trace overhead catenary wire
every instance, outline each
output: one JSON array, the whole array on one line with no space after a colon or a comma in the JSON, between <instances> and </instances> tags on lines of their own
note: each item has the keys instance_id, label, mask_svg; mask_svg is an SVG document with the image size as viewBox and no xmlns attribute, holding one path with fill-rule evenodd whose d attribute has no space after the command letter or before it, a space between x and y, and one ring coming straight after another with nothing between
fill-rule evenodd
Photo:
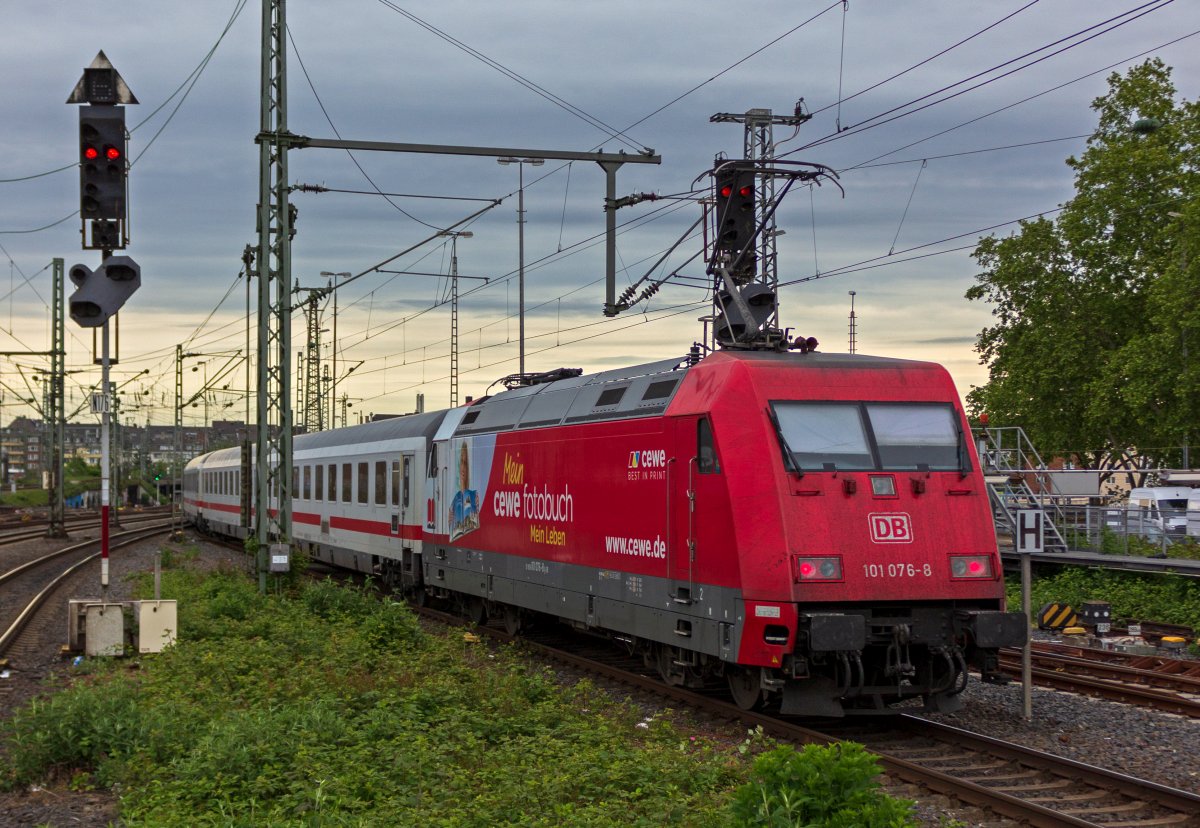
<instances>
[{"instance_id":1,"label":"overhead catenary wire","mask_svg":"<svg viewBox=\"0 0 1200 828\"><path fill-rule=\"evenodd\" d=\"M927 161L923 160L919 168L899 223L888 255L894 254L895 245L898 239L914 197L923 172L927 166Z\"/></svg>"},{"instance_id":2,"label":"overhead catenary wire","mask_svg":"<svg viewBox=\"0 0 1200 828\"><path fill-rule=\"evenodd\" d=\"M306 81L324 117L339 141L342 137L318 92L297 47L289 27L286 33ZM345 152L365 179L377 193L381 196L397 211L414 222L431 229L440 229L406 211L387 196L366 171L353 152L347 149Z\"/></svg>"},{"instance_id":3,"label":"overhead catenary wire","mask_svg":"<svg viewBox=\"0 0 1200 828\"><path fill-rule=\"evenodd\" d=\"M647 148L630 139L626 133L631 127L621 130L611 126L532 81L423 19L401 7L391 0L377 0L382 4L434 35L495 70L569 113L608 135L610 139L617 140L636 151L642 151Z\"/></svg>"},{"instance_id":4,"label":"overhead catenary wire","mask_svg":"<svg viewBox=\"0 0 1200 828\"><path fill-rule=\"evenodd\" d=\"M1188 33L1107 65L1006 105L939 131L927 136L838 171L844 172L868 166L881 159L978 122L1090 78L1187 40L1200 35L1200 29Z\"/></svg>"},{"instance_id":5,"label":"overhead catenary wire","mask_svg":"<svg viewBox=\"0 0 1200 828\"><path fill-rule=\"evenodd\" d=\"M837 124L840 130L840 119L841 105L862 95L866 94L891 82L929 63L980 36L1037 4L1041 0L1030 0L1032 1L996 21L930 56L890 76L846 97L841 97L841 88L839 79L839 93L836 102L814 110L810 113L816 115L836 107L838 112ZM843 52L844 50L844 21L843 23Z\"/></svg>"},{"instance_id":6,"label":"overhead catenary wire","mask_svg":"<svg viewBox=\"0 0 1200 828\"><path fill-rule=\"evenodd\" d=\"M857 135L946 102L1029 68L1128 24L1146 15L1164 8L1176 0L1152 0L1144 4L1001 63L963 79L869 117L854 125L824 136L777 157L782 158L823 145L831 141ZM1063 43L1067 45L973 85L951 92L958 87L995 72L1014 63ZM1074 42L1068 42L1090 32L1088 36ZM944 92L950 92L940 98L928 100Z\"/></svg>"}]
</instances>

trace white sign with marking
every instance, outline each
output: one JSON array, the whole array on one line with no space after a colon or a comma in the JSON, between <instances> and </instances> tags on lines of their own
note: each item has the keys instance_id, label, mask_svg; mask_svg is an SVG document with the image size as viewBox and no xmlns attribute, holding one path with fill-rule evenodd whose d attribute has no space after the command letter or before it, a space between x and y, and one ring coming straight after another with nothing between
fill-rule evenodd
<instances>
[{"instance_id":1,"label":"white sign with marking","mask_svg":"<svg viewBox=\"0 0 1200 828\"><path fill-rule=\"evenodd\" d=\"M1044 551L1043 543L1045 514L1043 510L1037 509L1021 509L1016 511L1015 549L1020 554L1040 553Z\"/></svg>"}]
</instances>

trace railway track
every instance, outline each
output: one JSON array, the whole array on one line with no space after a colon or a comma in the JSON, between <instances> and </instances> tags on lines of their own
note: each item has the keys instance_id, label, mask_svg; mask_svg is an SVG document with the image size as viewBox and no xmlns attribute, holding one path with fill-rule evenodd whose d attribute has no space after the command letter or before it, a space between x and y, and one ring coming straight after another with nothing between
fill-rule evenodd
<instances>
[{"instance_id":1,"label":"railway track","mask_svg":"<svg viewBox=\"0 0 1200 828\"><path fill-rule=\"evenodd\" d=\"M39 526L29 528L30 524L15 524L0 529L0 546L13 544L26 541L46 538L45 521ZM160 521L165 517L169 517L169 513L142 512L125 514L121 518L121 524L130 526L155 521ZM100 528L99 515L95 514L67 521L65 525L69 531L84 531L92 528L98 532Z\"/></svg>"},{"instance_id":2,"label":"railway track","mask_svg":"<svg viewBox=\"0 0 1200 828\"><path fill-rule=\"evenodd\" d=\"M7 627L0 634L0 658L8 655L18 644L22 635L53 593L74 574L100 556L99 538L68 546L31 560L0 574L0 586L7 594L29 594L33 596L0 623L7 623ZM171 530L171 521L160 521L156 524L115 534L110 537L110 549L116 549Z\"/></svg>"},{"instance_id":3,"label":"railway track","mask_svg":"<svg viewBox=\"0 0 1200 828\"><path fill-rule=\"evenodd\" d=\"M1200 719L1200 662L1157 656L1138 655L1051 642L1033 642L1032 677L1035 684ZM1021 651L1004 649L1001 653L1001 667L1006 674L1019 677L1021 673Z\"/></svg>"},{"instance_id":4,"label":"railway track","mask_svg":"<svg viewBox=\"0 0 1200 828\"><path fill-rule=\"evenodd\" d=\"M796 743L826 743L848 738L863 743L877 755L889 776L1036 828L1155 828L1159 826L1200 826L1200 796L997 739L908 716L812 728L802 722L766 712L746 712L714 693L666 686L636 659L621 653L606 642L580 644L578 636L565 643L554 636L521 639L525 645L543 657L644 690L751 728L759 727L776 738ZM414 608L424 616L455 625L465 625L463 618L427 608ZM502 641L514 639L500 629L483 626L478 632Z\"/></svg>"}]
</instances>

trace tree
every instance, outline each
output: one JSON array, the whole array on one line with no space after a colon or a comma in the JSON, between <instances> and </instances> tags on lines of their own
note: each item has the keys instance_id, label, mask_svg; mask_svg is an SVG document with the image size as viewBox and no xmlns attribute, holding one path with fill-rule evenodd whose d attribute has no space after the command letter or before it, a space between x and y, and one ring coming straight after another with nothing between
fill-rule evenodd
<instances>
[{"instance_id":1,"label":"tree","mask_svg":"<svg viewBox=\"0 0 1200 828\"><path fill-rule=\"evenodd\" d=\"M1137 468L1178 463L1190 423L1195 423L1200 359L1200 264L1197 148L1200 144L1200 105L1176 101L1169 68L1155 58L1109 80L1109 92L1092 103L1099 122L1081 157L1065 161L1075 171L1075 194L1053 221L1043 218L1022 223L1018 232L1006 238L982 238L973 255L981 270L966 298L991 302L997 323L982 330L975 347L989 370L989 381L967 397L973 414L987 413L992 425L1020 425L1043 453L1063 455L1091 468Z\"/></svg>"}]
</instances>

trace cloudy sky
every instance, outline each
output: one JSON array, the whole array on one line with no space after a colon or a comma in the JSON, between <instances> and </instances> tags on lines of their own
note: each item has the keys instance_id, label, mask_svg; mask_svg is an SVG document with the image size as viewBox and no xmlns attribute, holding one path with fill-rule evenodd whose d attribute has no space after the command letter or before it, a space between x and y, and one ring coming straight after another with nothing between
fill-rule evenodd
<instances>
[{"instance_id":1,"label":"cloudy sky","mask_svg":"<svg viewBox=\"0 0 1200 828\"><path fill-rule=\"evenodd\" d=\"M855 0L847 4L791 0L610 2L341 0L337 3L289 2L288 127L308 137L579 151L654 148L662 166L626 164L618 174L617 192L692 193L716 154L741 155L742 126L709 123L711 114L761 108L790 114L801 97L814 117L798 131L776 128L779 154L836 168L844 188L796 189L778 212L782 322L834 352L848 348L849 291L856 291L859 352L941 361L964 392L986 378L971 345L991 312L962 298L976 273L968 252L981 234L1011 232L1017 219L1052 211L1073 192L1065 157L1081 151L1108 75L1156 54L1172 67L1180 94L1193 99L1200 73L1200 16L1186 0L1011 0L987 3ZM11 3L0 31L0 63L6 77L0 163L0 295L0 351L49 348L50 261L96 265L100 255L79 248L77 108L63 104L85 67L102 48L141 102L129 109L133 256L142 264L143 286L121 313L119 383L125 383L124 409L137 422L172 422L175 345L186 348L185 397L199 392L209 374L208 417L240 420L245 414L246 291L239 257L255 236L261 7L254 2L130 0L108 6L63 0ZM325 285L321 271L362 272L500 199L467 226L475 235L458 243L459 273L489 280L461 280L460 395L477 395L517 367L517 168L480 158L306 149L290 153L290 181L332 190L293 194L299 216L293 273L303 286ZM579 366L590 371L683 354L700 335L706 294L684 279L615 319L603 318L603 176L594 163L526 168L527 369ZM409 412L422 392L430 409L449 402L449 313L445 278L375 272L338 293L339 374L361 362L338 386L356 412ZM700 214L694 201L666 199L620 210L618 291L643 275ZM25 413L43 357L14 355L0 365L4 421ZM69 412L98 379L90 335L68 321ZM384 268L445 275L450 251L435 239ZM323 359L331 357L332 306L322 314ZM667 262L676 268L696 251L688 241ZM205 408L198 400L185 421L199 423ZM304 343L303 316L296 316L294 341ZM681 273L703 279L702 265L690 264Z\"/></svg>"}]
</instances>

